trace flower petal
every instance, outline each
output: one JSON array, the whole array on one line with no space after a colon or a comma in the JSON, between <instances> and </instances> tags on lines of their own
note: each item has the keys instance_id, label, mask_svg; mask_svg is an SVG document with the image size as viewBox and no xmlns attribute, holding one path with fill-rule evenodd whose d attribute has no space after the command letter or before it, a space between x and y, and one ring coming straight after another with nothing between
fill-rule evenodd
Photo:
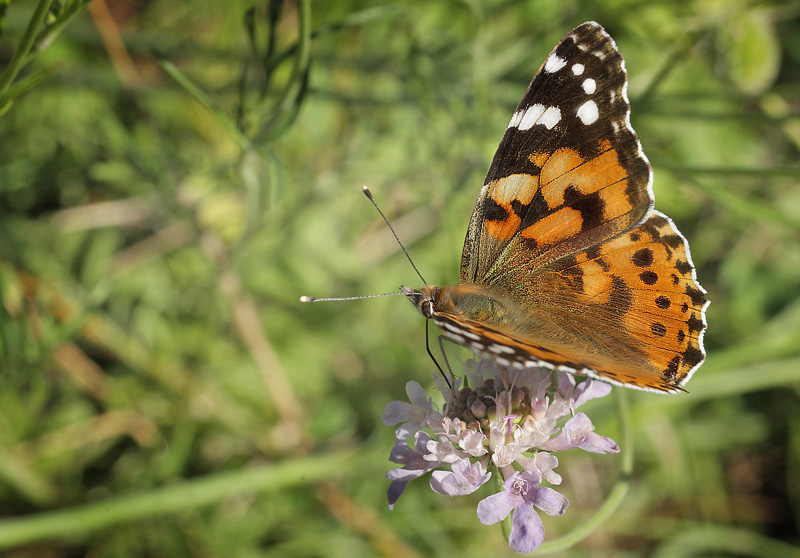
<instances>
[{"instance_id":1,"label":"flower petal","mask_svg":"<svg viewBox=\"0 0 800 558\"><path fill-rule=\"evenodd\" d=\"M393 481L390 485L387 492L387 496L389 505L389 509L392 510L395 504L404 491L408 483L403 481Z\"/></svg>"},{"instance_id":2,"label":"flower petal","mask_svg":"<svg viewBox=\"0 0 800 558\"><path fill-rule=\"evenodd\" d=\"M601 436L593 432L586 435L583 442L578 446L579 448L592 453L606 454L604 453L619 453L620 449L614 440L610 438Z\"/></svg>"},{"instance_id":3,"label":"flower petal","mask_svg":"<svg viewBox=\"0 0 800 558\"><path fill-rule=\"evenodd\" d=\"M433 471L430 483L431 488L438 493L453 496L470 494L475 491L486 482L490 479L492 473L485 473L483 465L480 462L472 463L467 459L462 459L452 464L453 472L439 471Z\"/></svg>"},{"instance_id":4,"label":"flower petal","mask_svg":"<svg viewBox=\"0 0 800 558\"><path fill-rule=\"evenodd\" d=\"M522 465L525 470L533 470L540 474L544 480L553 485L559 485L562 481L562 477L553 470L558 466L558 458L555 456L546 452L538 452L529 458L521 458L517 461Z\"/></svg>"},{"instance_id":5,"label":"flower petal","mask_svg":"<svg viewBox=\"0 0 800 558\"><path fill-rule=\"evenodd\" d=\"M546 487L538 487L534 489L535 497L533 504L538 508L549 515L554 516L560 516L564 514L568 506L569 502L567 498L552 488Z\"/></svg>"},{"instance_id":6,"label":"flower petal","mask_svg":"<svg viewBox=\"0 0 800 558\"><path fill-rule=\"evenodd\" d=\"M406 385L406 393L412 405L426 409L430 408L431 404L423 387L417 381L409 381Z\"/></svg>"},{"instance_id":7,"label":"flower petal","mask_svg":"<svg viewBox=\"0 0 800 558\"><path fill-rule=\"evenodd\" d=\"M491 495L479 502L477 508L477 514L482 524L489 525L499 522L506 518L513 509L513 502L507 490Z\"/></svg>"},{"instance_id":8,"label":"flower petal","mask_svg":"<svg viewBox=\"0 0 800 558\"><path fill-rule=\"evenodd\" d=\"M391 426L410 419L414 408L410 403L401 401L393 401L388 404L383 413L381 418L383 423L388 426Z\"/></svg>"},{"instance_id":9,"label":"flower petal","mask_svg":"<svg viewBox=\"0 0 800 558\"><path fill-rule=\"evenodd\" d=\"M388 480L395 481L408 482L419 477L428 471L425 469L393 469L384 474Z\"/></svg>"},{"instance_id":10,"label":"flower petal","mask_svg":"<svg viewBox=\"0 0 800 558\"><path fill-rule=\"evenodd\" d=\"M430 483L431 488L437 493L450 496L458 496L470 494L476 491L480 486L480 484L476 485L472 483L469 479L461 475L455 473L444 471L433 471Z\"/></svg>"},{"instance_id":11,"label":"flower petal","mask_svg":"<svg viewBox=\"0 0 800 558\"><path fill-rule=\"evenodd\" d=\"M575 390L573 408L578 408L589 400L606 396L612 391L612 385L605 382L594 380L590 378L585 381Z\"/></svg>"},{"instance_id":12,"label":"flower petal","mask_svg":"<svg viewBox=\"0 0 800 558\"><path fill-rule=\"evenodd\" d=\"M515 510L512 517L512 524L509 539L509 545L511 549L520 552L526 553L535 551L544 542L544 528L541 519L531 505L524 505Z\"/></svg>"}]
</instances>

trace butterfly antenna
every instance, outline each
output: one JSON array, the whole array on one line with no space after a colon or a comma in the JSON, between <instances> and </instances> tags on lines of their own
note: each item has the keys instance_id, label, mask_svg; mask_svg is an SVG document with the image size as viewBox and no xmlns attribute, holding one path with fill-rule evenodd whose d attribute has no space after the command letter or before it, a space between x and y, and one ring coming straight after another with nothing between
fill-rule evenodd
<instances>
[{"instance_id":1,"label":"butterfly antenna","mask_svg":"<svg viewBox=\"0 0 800 558\"><path fill-rule=\"evenodd\" d=\"M389 293L386 293L367 295L347 297L322 298L306 296L304 295L300 297L300 302L310 302L333 301L343 301L356 300L380 297L386 296L399 295L404 294L401 292L393 292Z\"/></svg>"},{"instance_id":2,"label":"butterfly antenna","mask_svg":"<svg viewBox=\"0 0 800 558\"><path fill-rule=\"evenodd\" d=\"M388 220L378 205L371 192L365 184L362 188L365 195L370 201L383 219L410 263L412 267L425 285L427 283L415 265L406 249L402 243ZM437 367L439 366L437 362Z\"/></svg>"}]
</instances>

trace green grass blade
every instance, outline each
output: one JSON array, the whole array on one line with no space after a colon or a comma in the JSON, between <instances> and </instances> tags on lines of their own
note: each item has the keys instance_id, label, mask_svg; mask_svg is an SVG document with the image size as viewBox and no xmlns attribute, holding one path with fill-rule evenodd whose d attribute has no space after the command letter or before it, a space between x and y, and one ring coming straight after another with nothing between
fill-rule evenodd
<instances>
[{"instance_id":1,"label":"green grass blade","mask_svg":"<svg viewBox=\"0 0 800 558\"><path fill-rule=\"evenodd\" d=\"M40 28L49 10L52 0L39 0L34 12L29 21L18 46L13 55L6 68L0 76L0 104L4 104L4 99L6 91L28 60L28 56L30 52Z\"/></svg>"},{"instance_id":2,"label":"green grass blade","mask_svg":"<svg viewBox=\"0 0 800 558\"><path fill-rule=\"evenodd\" d=\"M306 485L340 476L345 476L356 470L355 464L357 460L353 454L347 453L297 459L275 464L249 468L202 477L141 494L122 496L75 507L46 512L0 522L0 550L46 540L54 540L64 537L74 539L98 530L141 519L174 514L187 510L219 503L235 495L265 493L294 486Z\"/></svg>"}]
</instances>

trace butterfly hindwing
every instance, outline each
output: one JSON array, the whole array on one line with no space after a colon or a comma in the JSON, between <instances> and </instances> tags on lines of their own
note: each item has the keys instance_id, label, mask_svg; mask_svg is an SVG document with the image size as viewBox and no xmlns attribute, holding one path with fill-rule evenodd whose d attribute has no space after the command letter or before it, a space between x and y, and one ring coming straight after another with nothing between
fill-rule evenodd
<instances>
[{"instance_id":1,"label":"butterfly hindwing","mask_svg":"<svg viewBox=\"0 0 800 558\"><path fill-rule=\"evenodd\" d=\"M592 375L620 383L665 391L674 391L685 384L704 359L703 334L706 326L705 311L708 304L704 291L697 281L687 243L668 217L654 210L643 223L627 232L584 251L560 259L550 265L539 275L537 283L554 285L569 296L559 298L558 308L547 308L547 299L542 297L544 314L555 312L581 329L580 340L573 341L576 358L589 366ZM607 344L613 344L614 350L607 350Z\"/></svg>"},{"instance_id":2,"label":"butterfly hindwing","mask_svg":"<svg viewBox=\"0 0 800 558\"><path fill-rule=\"evenodd\" d=\"M596 23L588 22L574 29L556 46L539 70L513 115L490 167L470 222L462 256L461 282L496 284L506 267L518 265L514 256L524 254L526 268L538 268L563 255L578 251L617 234L641 220L652 204L650 167L642 152L637 136L629 125L629 105L626 94L627 78L623 60L610 36Z\"/></svg>"}]
</instances>

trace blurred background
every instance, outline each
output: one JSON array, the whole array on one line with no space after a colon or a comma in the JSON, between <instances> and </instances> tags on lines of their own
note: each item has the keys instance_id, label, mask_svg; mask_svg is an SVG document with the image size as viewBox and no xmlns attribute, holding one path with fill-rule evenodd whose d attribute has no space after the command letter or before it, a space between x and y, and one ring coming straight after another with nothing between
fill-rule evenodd
<instances>
[{"instance_id":1,"label":"blurred background","mask_svg":"<svg viewBox=\"0 0 800 558\"><path fill-rule=\"evenodd\" d=\"M662 396L629 392L632 440L623 445L613 398L594 402L589 410L599 433L616 438L635 461L629 492L610 519L563 556L799 556L800 471L800 3L793 1L632 1L324 1L0 0L0 555L15 557L512 556L499 528L480 526L474 508L490 488L460 499L433 494L423 478L411 484L393 511L387 511L385 474L395 433L379 419L389 401L405 398L405 382L416 379L432 391L431 364L425 352L423 318L401 297L303 306L298 296L349 296L391 291L420 282L360 188L368 184L429 282L457 283L462 241L484 174L514 108L541 62L564 33L586 20L597 20L613 35L628 65L633 124L655 169L656 208L670 215L690 241L701 284L709 291L707 361L688 386L691 395ZM559 456L570 508L562 518L543 517L548 541L566 534L601 506L618 477L621 457L570 452Z\"/></svg>"}]
</instances>

